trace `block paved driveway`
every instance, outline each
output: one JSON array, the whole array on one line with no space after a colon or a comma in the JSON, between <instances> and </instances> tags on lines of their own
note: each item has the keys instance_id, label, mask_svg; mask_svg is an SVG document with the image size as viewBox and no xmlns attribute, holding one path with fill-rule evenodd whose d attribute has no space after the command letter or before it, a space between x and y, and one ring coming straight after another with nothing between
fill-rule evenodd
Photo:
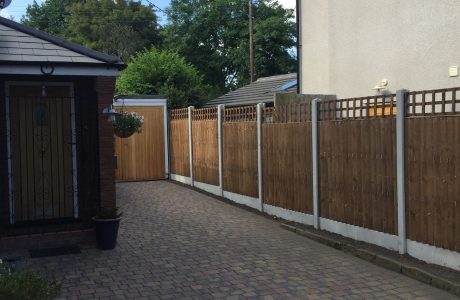
<instances>
[{"instance_id":1,"label":"block paved driveway","mask_svg":"<svg viewBox=\"0 0 460 300\"><path fill-rule=\"evenodd\" d=\"M455 299L450 294L384 269L280 228L277 222L178 185L165 181L139 183L122 183L117 186L118 198L124 212L117 249L112 251L103 252L91 247L84 249L82 254L30 260L35 267L46 271L63 280L62 297L72 299L198 299L219 298L236 299L240 298L285 299L289 298L304 299Z\"/></svg>"}]
</instances>

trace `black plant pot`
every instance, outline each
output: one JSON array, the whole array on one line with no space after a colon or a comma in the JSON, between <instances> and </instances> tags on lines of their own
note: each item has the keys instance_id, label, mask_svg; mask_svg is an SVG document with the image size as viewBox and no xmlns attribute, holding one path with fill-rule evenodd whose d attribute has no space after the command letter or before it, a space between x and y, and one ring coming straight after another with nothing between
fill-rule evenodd
<instances>
[{"instance_id":1,"label":"black plant pot","mask_svg":"<svg viewBox=\"0 0 460 300\"><path fill-rule=\"evenodd\" d=\"M121 218L113 219L100 219L94 216L93 220L95 223L96 236L97 242L99 249L104 250L111 250L115 248L117 240L119 225Z\"/></svg>"}]
</instances>

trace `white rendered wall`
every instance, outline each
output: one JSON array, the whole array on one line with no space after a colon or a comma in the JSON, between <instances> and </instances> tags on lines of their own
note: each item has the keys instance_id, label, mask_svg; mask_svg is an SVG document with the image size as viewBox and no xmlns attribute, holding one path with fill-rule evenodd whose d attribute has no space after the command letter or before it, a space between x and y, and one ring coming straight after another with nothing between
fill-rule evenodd
<instances>
[{"instance_id":1,"label":"white rendered wall","mask_svg":"<svg viewBox=\"0 0 460 300\"><path fill-rule=\"evenodd\" d=\"M389 91L393 93L399 89L421 90L454 87L460 85L460 77L449 77L448 67L460 65L460 2L455 0L301 0L301 21L302 67L301 71L302 93L311 94L335 94L341 98L371 95L375 93L372 88L385 78L389 80Z\"/></svg>"}]
</instances>

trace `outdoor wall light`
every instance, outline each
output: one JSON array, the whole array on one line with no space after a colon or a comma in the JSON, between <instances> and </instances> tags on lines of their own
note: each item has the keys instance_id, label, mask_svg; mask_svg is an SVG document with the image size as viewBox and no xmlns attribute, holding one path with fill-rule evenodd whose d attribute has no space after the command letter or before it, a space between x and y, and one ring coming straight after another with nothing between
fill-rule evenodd
<instances>
[{"instance_id":1,"label":"outdoor wall light","mask_svg":"<svg viewBox=\"0 0 460 300\"><path fill-rule=\"evenodd\" d=\"M117 117L120 113L115 110L112 105L111 106L104 108L102 112L103 115L107 116L109 122L113 123L114 121L115 123L116 115Z\"/></svg>"}]
</instances>

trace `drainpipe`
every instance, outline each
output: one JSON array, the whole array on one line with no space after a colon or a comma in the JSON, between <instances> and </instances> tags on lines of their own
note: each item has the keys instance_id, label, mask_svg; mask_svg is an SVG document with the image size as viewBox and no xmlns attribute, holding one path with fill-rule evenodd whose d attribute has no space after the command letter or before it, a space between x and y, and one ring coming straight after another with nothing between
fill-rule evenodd
<instances>
[{"instance_id":1,"label":"drainpipe","mask_svg":"<svg viewBox=\"0 0 460 300\"><path fill-rule=\"evenodd\" d=\"M297 93L300 94L301 90L300 74L301 70L301 40L300 42L301 36L301 26L300 22L301 18L300 19L301 5L301 0L296 0L296 21L297 43L296 48L297 46Z\"/></svg>"}]
</instances>

